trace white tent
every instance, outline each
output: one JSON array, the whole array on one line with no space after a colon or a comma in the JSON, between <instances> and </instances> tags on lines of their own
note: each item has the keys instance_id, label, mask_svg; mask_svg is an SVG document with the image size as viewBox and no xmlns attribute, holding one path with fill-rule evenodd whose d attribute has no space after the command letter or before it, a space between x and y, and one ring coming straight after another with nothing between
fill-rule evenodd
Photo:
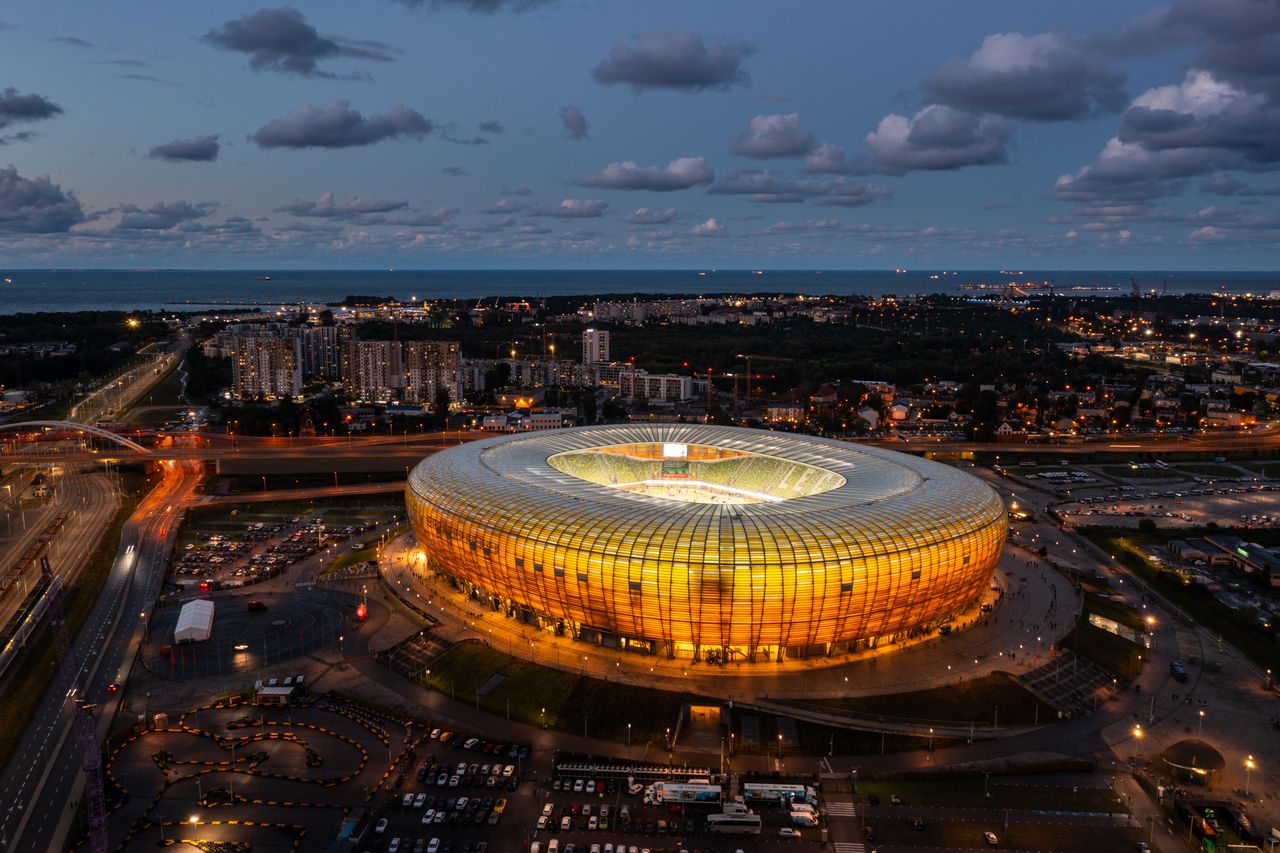
<instances>
[{"instance_id":1,"label":"white tent","mask_svg":"<svg viewBox=\"0 0 1280 853\"><path fill-rule=\"evenodd\" d=\"M209 639L214 618L215 609L213 601L207 600L194 600L184 605L180 612L175 630L175 642L179 643L204 641Z\"/></svg>"}]
</instances>

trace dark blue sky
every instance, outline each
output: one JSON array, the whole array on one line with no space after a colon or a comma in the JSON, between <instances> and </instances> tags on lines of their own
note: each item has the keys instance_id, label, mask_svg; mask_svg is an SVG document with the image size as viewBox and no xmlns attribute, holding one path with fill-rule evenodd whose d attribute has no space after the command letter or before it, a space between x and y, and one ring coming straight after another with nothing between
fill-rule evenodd
<instances>
[{"instance_id":1,"label":"dark blue sky","mask_svg":"<svg viewBox=\"0 0 1280 853\"><path fill-rule=\"evenodd\" d=\"M1275 269L1280 236L1280 0L1191 0L1058 3L846 0L643 0L355 0L270 4L8 0L0 18L0 266L650 267L827 268L960 267Z\"/></svg>"}]
</instances>

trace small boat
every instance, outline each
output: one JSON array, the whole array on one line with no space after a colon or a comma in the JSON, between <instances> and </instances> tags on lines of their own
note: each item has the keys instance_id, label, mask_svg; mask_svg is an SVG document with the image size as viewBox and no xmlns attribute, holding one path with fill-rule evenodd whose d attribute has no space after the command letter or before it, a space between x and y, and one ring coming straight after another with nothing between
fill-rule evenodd
<instances>
[{"instance_id":1,"label":"small boat","mask_svg":"<svg viewBox=\"0 0 1280 853\"><path fill-rule=\"evenodd\" d=\"M10 277L6 276L4 279L4 283L7 284L12 284L14 280Z\"/></svg>"},{"instance_id":2,"label":"small boat","mask_svg":"<svg viewBox=\"0 0 1280 853\"><path fill-rule=\"evenodd\" d=\"M256 281L271 281L272 277L269 275L260 275L256 277Z\"/></svg>"}]
</instances>

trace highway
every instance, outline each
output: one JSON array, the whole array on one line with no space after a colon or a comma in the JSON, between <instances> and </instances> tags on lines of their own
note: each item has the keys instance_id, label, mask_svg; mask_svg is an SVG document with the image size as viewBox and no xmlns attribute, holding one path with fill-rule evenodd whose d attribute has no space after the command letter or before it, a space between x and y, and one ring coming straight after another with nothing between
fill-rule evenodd
<instances>
[{"instance_id":1,"label":"highway","mask_svg":"<svg viewBox=\"0 0 1280 853\"><path fill-rule=\"evenodd\" d=\"M122 695L107 699L106 686L127 681L143 628L143 614L149 611L160 586L182 513L201 476L201 465L168 462L163 465L163 479L142 501L125 524L114 565L90 615L72 645L78 665L74 680L78 690L92 702L99 702L99 739L110 730ZM0 851L44 851L62 848L70 831L83 783L79 771L80 758L70 728L70 704L64 691L56 684L48 689L33 720L29 723L0 784Z\"/></svg>"},{"instance_id":2,"label":"highway","mask_svg":"<svg viewBox=\"0 0 1280 853\"><path fill-rule=\"evenodd\" d=\"M59 481L58 499L54 502L60 512L67 512L67 518L62 529L54 538L48 553L56 575L62 575L64 583L71 583L92 553L118 507L119 495L113 478L101 473L64 475ZM38 577L39 565L30 565L13 588L0 595L0 624L4 624L23 602L25 594ZM43 527L28 529L34 541ZM20 557L23 552L11 552L9 556Z\"/></svg>"}]
</instances>

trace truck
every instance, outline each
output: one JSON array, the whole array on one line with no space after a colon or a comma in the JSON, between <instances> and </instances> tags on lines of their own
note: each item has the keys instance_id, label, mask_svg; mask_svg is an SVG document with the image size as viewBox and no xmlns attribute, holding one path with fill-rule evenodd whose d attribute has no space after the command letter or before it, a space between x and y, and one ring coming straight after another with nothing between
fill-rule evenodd
<instances>
[{"instance_id":1,"label":"truck","mask_svg":"<svg viewBox=\"0 0 1280 853\"><path fill-rule=\"evenodd\" d=\"M660 805L672 803L689 804L720 804L722 794L720 785L655 782L646 788L644 794L644 803L650 805Z\"/></svg>"},{"instance_id":2,"label":"truck","mask_svg":"<svg viewBox=\"0 0 1280 853\"><path fill-rule=\"evenodd\" d=\"M792 784L754 783L746 783L743 787L743 799L749 803L761 803L786 804L789 809L791 803L801 802L812 804L817 803L817 793L811 786Z\"/></svg>"}]
</instances>

